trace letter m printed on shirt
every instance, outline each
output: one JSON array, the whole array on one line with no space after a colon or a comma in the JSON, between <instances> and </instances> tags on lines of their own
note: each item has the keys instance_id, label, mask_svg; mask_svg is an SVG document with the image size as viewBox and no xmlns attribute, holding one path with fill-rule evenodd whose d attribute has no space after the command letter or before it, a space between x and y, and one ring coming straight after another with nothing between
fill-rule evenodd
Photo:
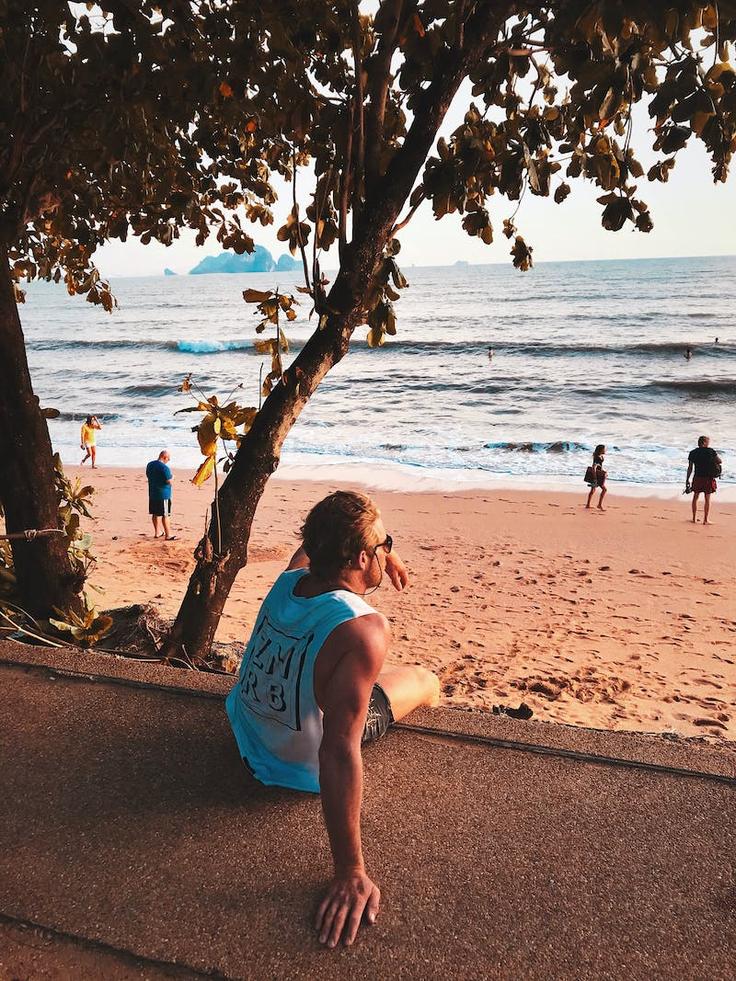
<instances>
[{"instance_id":1,"label":"letter m printed on shirt","mask_svg":"<svg viewBox=\"0 0 736 981\"><path fill-rule=\"evenodd\" d=\"M295 731L301 731L300 714L300 686L306 653L313 638L312 634L305 636L293 636L279 630L264 613L252 635L246 653L246 661L240 677L240 696L245 706L255 714L279 723Z\"/></svg>"}]
</instances>

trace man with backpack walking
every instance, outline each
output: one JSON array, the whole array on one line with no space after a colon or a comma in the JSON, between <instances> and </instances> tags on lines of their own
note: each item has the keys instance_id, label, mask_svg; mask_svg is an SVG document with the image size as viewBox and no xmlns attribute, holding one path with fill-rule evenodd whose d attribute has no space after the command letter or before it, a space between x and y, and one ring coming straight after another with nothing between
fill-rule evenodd
<instances>
[{"instance_id":1,"label":"man with backpack walking","mask_svg":"<svg viewBox=\"0 0 736 981\"><path fill-rule=\"evenodd\" d=\"M721 476L722 468L722 461L716 451L710 447L710 440L708 436L703 435L698 438L698 446L689 453L685 492L693 492L692 509L692 522L696 523L697 505L700 494L704 494L703 525L709 524L710 496L717 491L717 483L716 478ZM691 483L691 476L694 469L694 476Z\"/></svg>"}]
</instances>

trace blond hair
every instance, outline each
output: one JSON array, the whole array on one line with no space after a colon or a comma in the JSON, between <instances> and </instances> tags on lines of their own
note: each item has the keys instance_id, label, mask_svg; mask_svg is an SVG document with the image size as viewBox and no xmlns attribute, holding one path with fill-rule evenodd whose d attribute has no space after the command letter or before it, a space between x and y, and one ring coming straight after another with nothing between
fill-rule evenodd
<instances>
[{"instance_id":1,"label":"blond hair","mask_svg":"<svg viewBox=\"0 0 736 981\"><path fill-rule=\"evenodd\" d=\"M323 578L331 578L349 565L361 552L379 544L376 540L375 525L380 516L379 510L367 495L352 491L337 491L322 500L311 509L301 529L304 550L309 558L311 571Z\"/></svg>"}]
</instances>

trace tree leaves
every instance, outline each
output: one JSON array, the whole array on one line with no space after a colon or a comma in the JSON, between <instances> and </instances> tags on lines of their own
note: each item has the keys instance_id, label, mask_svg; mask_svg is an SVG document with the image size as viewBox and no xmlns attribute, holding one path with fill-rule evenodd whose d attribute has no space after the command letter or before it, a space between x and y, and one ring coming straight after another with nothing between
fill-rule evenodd
<instances>
[{"instance_id":1,"label":"tree leaves","mask_svg":"<svg viewBox=\"0 0 736 981\"><path fill-rule=\"evenodd\" d=\"M493 240L493 231L488 212L485 208L480 208L476 211L470 212L463 218L462 227L469 235L479 237L485 244L490 245Z\"/></svg>"},{"instance_id":2,"label":"tree leaves","mask_svg":"<svg viewBox=\"0 0 736 981\"><path fill-rule=\"evenodd\" d=\"M295 254L300 245L304 246L307 242L311 231L311 227L308 223L299 221L296 205L291 211L287 217L286 223L277 230L277 239L283 242L287 242L291 255Z\"/></svg>"},{"instance_id":3,"label":"tree leaves","mask_svg":"<svg viewBox=\"0 0 736 981\"><path fill-rule=\"evenodd\" d=\"M84 648L90 648L94 646L109 633L113 625L113 619L108 615L98 613L95 607L86 609L82 618L72 610L65 611L56 609L58 616L64 619L49 618L49 624L61 634L68 634L75 643Z\"/></svg>"},{"instance_id":4,"label":"tree leaves","mask_svg":"<svg viewBox=\"0 0 736 981\"><path fill-rule=\"evenodd\" d=\"M191 481L196 486L200 486L208 480L213 474L216 462L215 453L207 457L200 465Z\"/></svg>"},{"instance_id":5,"label":"tree leaves","mask_svg":"<svg viewBox=\"0 0 736 981\"><path fill-rule=\"evenodd\" d=\"M345 52L353 49L352 23L331 5L316 2L288 8L235 4L167 4L163 17L133 16L123 4L93 18L41 6L30 20L26 4L3 23L4 86L0 94L0 169L9 175L0 198L1 238L15 247L14 278L52 278L110 312L115 301L107 284L89 281L95 249L111 237L169 244L188 227L201 245L214 230L221 245L241 253L253 249L253 240L241 228L238 212L264 227L273 221L273 173L290 181L295 151L299 167L312 163L318 180L304 221L295 206L277 234L293 253L309 241L326 250L339 238L340 189L348 190L348 208L363 209L366 195L402 150L406 134L406 110L420 112L443 64L457 55L461 43L478 45L469 76L474 99L461 126L430 155L409 199L413 209L426 195L437 218L457 212L466 232L489 243L493 217L488 198L496 192L516 202L524 190L562 202L565 184L553 188L550 179L567 154L567 179L586 178L602 190L630 196L631 182L642 174L624 138L633 105L649 98L655 149L666 157L650 163L649 179L666 181L671 159L693 139L701 142L712 161L714 179L724 181L735 145L736 74L728 59L736 25L733 6L684 0L676 8L653 5L633 11L607 4L521 5L510 20L468 9L473 36L467 37L450 0L432 0L431 4L405 6L399 16L391 3L380 3L374 18L362 14L358 20L360 58L366 91L387 91L380 130L366 134L366 167L374 171L371 181L357 179L356 143L349 162L345 149L357 79ZM380 46L399 45L385 69ZM22 84L28 63L34 65L34 85ZM710 47L715 60L708 68L701 54ZM12 173L4 169L10 160L22 162Z\"/></svg>"},{"instance_id":6,"label":"tree leaves","mask_svg":"<svg viewBox=\"0 0 736 981\"><path fill-rule=\"evenodd\" d=\"M522 271L527 271L533 266L532 256L533 248L527 245L522 237L517 235L510 253L513 258L513 265Z\"/></svg>"},{"instance_id":7,"label":"tree leaves","mask_svg":"<svg viewBox=\"0 0 736 981\"><path fill-rule=\"evenodd\" d=\"M383 346L387 334L392 336L396 334L396 317L392 302L382 299L370 312L368 318L369 330L367 336L368 346L372 348Z\"/></svg>"},{"instance_id":8,"label":"tree leaves","mask_svg":"<svg viewBox=\"0 0 736 981\"><path fill-rule=\"evenodd\" d=\"M4 84L0 89L0 169L4 173L0 198L0 240L16 249L17 260L33 259L32 276L66 283L68 290L111 312L116 304L107 284L87 284L94 252L106 240L134 235L143 243L171 244L185 227L193 230L200 245L214 230L223 247L252 252L253 241L240 227L237 211L243 205L249 218L265 225L273 220L268 206L275 200L270 174L286 175L288 155L278 121L263 133L259 121L266 113L273 124L274 100L293 106L298 93L309 126L314 117L309 69L293 47L276 60L269 49L274 27L284 16L223 4L205 14L200 5L169 4L162 18L130 13L124 4L114 4L114 12L78 16L66 7L33 7L15 2L1 19L0 48ZM295 38L302 25L294 22L285 27ZM238 67L218 73L221 65Z\"/></svg>"},{"instance_id":9,"label":"tree leaves","mask_svg":"<svg viewBox=\"0 0 736 981\"><path fill-rule=\"evenodd\" d=\"M205 460L201 463L191 481L197 486L201 486L216 472L218 443L234 442L238 447L242 439L252 426L258 412L258 408L241 406L237 401L229 401L221 406L219 396L214 395L178 410L175 414L194 412L203 412L203 419L191 429L197 436L198 443ZM185 391L200 390L191 380L191 374L185 380L189 386ZM256 343L269 344L265 341Z\"/></svg>"},{"instance_id":10,"label":"tree leaves","mask_svg":"<svg viewBox=\"0 0 736 981\"><path fill-rule=\"evenodd\" d=\"M217 440L219 433L219 425L216 432L215 423L219 422L215 414L207 413L196 429L197 437L201 452L205 456L212 456L216 451Z\"/></svg>"},{"instance_id":11,"label":"tree leaves","mask_svg":"<svg viewBox=\"0 0 736 981\"><path fill-rule=\"evenodd\" d=\"M249 303L262 303L270 299L272 295L272 291L264 291L253 289L246 289L242 294L245 301Z\"/></svg>"},{"instance_id":12,"label":"tree leaves","mask_svg":"<svg viewBox=\"0 0 736 981\"><path fill-rule=\"evenodd\" d=\"M602 216L602 223L603 227L611 231L617 231L621 229L627 220L633 220L633 209L630 200L625 196L619 197L614 195L612 200L606 204Z\"/></svg>"},{"instance_id":13,"label":"tree leaves","mask_svg":"<svg viewBox=\"0 0 736 981\"><path fill-rule=\"evenodd\" d=\"M256 312L262 319L255 328L257 333L262 333L269 324L277 326L277 336L282 350L288 353L288 342L285 335L278 324L281 311L289 322L295 320L297 315L293 307L299 303L292 294L283 294L277 290L265 291L253 289L243 290L243 299L247 302L257 304ZM305 288L299 291L306 292Z\"/></svg>"}]
</instances>

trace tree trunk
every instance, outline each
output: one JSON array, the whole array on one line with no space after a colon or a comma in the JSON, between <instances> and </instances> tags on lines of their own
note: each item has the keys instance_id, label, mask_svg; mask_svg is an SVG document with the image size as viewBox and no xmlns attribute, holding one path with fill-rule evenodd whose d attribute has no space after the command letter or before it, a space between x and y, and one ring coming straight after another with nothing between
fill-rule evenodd
<instances>
[{"instance_id":1,"label":"tree trunk","mask_svg":"<svg viewBox=\"0 0 736 981\"><path fill-rule=\"evenodd\" d=\"M253 517L270 475L277 469L283 442L307 402L327 372L347 353L350 338L357 324L365 322L366 299L371 290L384 249L455 93L481 47L474 48L454 50L430 87L425 91L401 151L396 155L387 173L377 181L354 227L352 243L341 253L341 268L327 299L329 318L325 329L316 330L265 402L235 456L234 464L218 493L222 542L217 554L214 519L195 553L197 562L181 606L162 651L168 657L184 654L198 662L209 654L217 627L236 575L247 562L247 549Z\"/></svg>"},{"instance_id":2,"label":"tree trunk","mask_svg":"<svg viewBox=\"0 0 736 981\"><path fill-rule=\"evenodd\" d=\"M6 249L0 245L0 499L4 508L7 533L59 526L57 493L55 488L52 449L46 421L41 413L38 399L33 392L26 355L24 338L15 298ZM54 608L79 610L81 606L78 593L82 585L69 560L65 537L53 535L29 541L21 539L12 542L19 603L29 613L42 618L49 616Z\"/></svg>"},{"instance_id":3,"label":"tree trunk","mask_svg":"<svg viewBox=\"0 0 736 981\"><path fill-rule=\"evenodd\" d=\"M314 333L264 404L237 452L233 465L218 494L222 540L218 553L216 522L213 515L208 533L199 544L196 553L197 563L176 619L164 644L164 654L179 657L183 652L193 661L201 660L209 653L223 609L236 575L247 562L247 550L253 517L269 478L277 468L284 439L323 377L347 352L350 337L361 317L364 297L370 286L371 275L362 276L362 288L356 288L357 275L340 272L330 295L330 307L340 312L339 299L343 301L345 312L331 313L328 327Z\"/></svg>"}]
</instances>

